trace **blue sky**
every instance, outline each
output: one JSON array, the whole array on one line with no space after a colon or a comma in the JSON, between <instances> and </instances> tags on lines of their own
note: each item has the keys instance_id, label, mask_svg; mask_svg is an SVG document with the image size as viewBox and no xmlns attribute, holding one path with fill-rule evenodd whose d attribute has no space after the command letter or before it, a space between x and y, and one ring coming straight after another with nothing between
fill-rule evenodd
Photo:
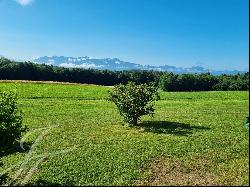
<instances>
[{"instance_id":1,"label":"blue sky","mask_svg":"<svg viewBox=\"0 0 250 187\"><path fill-rule=\"evenodd\" d=\"M166 64L181 67L188 67L199 65L211 69L223 70L227 69L248 70L249 64L249 0L243 0L0 0L0 55L26 60L45 55L50 56L56 55L71 56L90 56L94 58L116 57L122 60L141 64L160 65Z\"/></svg>"}]
</instances>

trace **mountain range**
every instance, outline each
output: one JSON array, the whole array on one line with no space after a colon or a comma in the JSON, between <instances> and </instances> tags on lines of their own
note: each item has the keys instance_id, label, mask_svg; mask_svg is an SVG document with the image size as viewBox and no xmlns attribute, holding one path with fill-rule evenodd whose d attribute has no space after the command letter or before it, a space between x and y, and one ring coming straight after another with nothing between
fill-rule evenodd
<instances>
[{"instance_id":1,"label":"mountain range","mask_svg":"<svg viewBox=\"0 0 250 187\"><path fill-rule=\"evenodd\" d=\"M185 68L173 66L165 65L160 66L144 65L128 62L123 61L117 58L105 58L101 59L91 58L87 56L81 57L76 57L54 56L50 57L48 56L43 56L33 60L34 63L50 65L69 68L79 68L90 69L109 70L113 70L117 71L122 70L149 70L164 71L171 72L179 74L186 73L205 73L210 72L210 73L215 75L224 74L231 74L244 73L247 71L231 70L218 71L216 70L209 70L203 67L199 66L194 66L189 68Z\"/></svg>"}]
</instances>

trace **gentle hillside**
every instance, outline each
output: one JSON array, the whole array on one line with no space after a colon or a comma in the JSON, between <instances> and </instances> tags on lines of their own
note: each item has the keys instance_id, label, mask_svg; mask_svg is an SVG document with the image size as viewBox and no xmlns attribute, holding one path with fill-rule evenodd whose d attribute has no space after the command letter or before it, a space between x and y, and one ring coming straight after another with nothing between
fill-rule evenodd
<instances>
[{"instance_id":1,"label":"gentle hillside","mask_svg":"<svg viewBox=\"0 0 250 187\"><path fill-rule=\"evenodd\" d=\"M133 128L125 126L117 110L113 104L105 100L109 87L86 85L41 84L31 83L0 83L0 90L16 90L18 95L18 102L24 114L24 123L30 128L29 132L25 135L26 151L19 149L12 150L2 158L3 168L0 167L0 172L8 168L11 176L14 180L12 184L20 183L25 184L48 185L134 185L138 184L147 185L247 185L249 181L249 148L248 133L244 125L245 117L249 115L249 103L248 92L184 92L180 93L166 92L161 92L161 100L156 102L155 118L145 117L138 128Z\"/></svg>"}]
</instances>

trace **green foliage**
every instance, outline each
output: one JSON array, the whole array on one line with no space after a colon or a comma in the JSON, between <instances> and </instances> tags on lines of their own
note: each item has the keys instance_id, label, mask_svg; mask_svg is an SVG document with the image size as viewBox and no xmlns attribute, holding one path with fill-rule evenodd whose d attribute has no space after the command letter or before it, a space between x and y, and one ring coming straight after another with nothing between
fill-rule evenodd
<instances>
[{"instance_id":1,"label":"green foliage","mask_svg":"<svg viewBox=\"0 0 250 187\"><path fill-rule=\"evenodd\" d=\"M181 74L179 75L171 73L165 73L160 77L160 81L159 84L161 89L165 91L230 91L228 90L235 91L240 91L249 90L249 73L233 75L224 75L214 76L209 73L195 74Z\"/></svg>"},{"instance_id":2,"label":"green foliage","mask_svg":"<svg viewBox=\"0 0 250 187\"><path fill-rule=\"evenodd\" d=\"M3 148L7 148L7 147L12 145L15 141L20 139L22 131L23 132L25 132L26 128L22 126L22 116L19 110L18 109L16 99L16 94L9 92L11 93L4 92L0 92L0 147Z\"/></svg>"},{"instance_id":3,"label":"green foliage","mask_svg":"<svg viewBox=\"0 0 250 187\"><path fill-rule=\"evenodd\" d=\"M224 75L218 76L218 82L217 84L213 86L213 90L220 90L224 91L228 90L237 91L249 90L249 73L244 73L246 74L239 74L230 76L228 75Z\"/></svg>"},{"instance_id":4,"label":"green foliage","mask_svg":"<svg viewBox=\"0 0 250 187\"><path fill-rule=\"evenodd\" d=\"M153 115L154 111L153 105L153 101L159 99L159 95L157 90L158 88L152 84L146 85L148 84L143 84L137 85L132 82L127 83L129 84L124 85L120 84L120 85L115 86L113 91L109 92L109 100L115 103L121 115L124 119L124 121L131 125L136 125L138 124L138 120L140 120L141 116L146 115Z\"/></svg>"},{"instance_id":5,"label":"green foliage","mask_svg":"<svg viewBox=\"0 0 250 187\"><path fill-rule=\"evenodd\" d=\"M167 73L163 74L160 78L160 83L159 81L160 88L164 91L172 91L176 89L177 85L177 81L178 75L174 75L173 73Z\"/></svg>"}]
</instances>

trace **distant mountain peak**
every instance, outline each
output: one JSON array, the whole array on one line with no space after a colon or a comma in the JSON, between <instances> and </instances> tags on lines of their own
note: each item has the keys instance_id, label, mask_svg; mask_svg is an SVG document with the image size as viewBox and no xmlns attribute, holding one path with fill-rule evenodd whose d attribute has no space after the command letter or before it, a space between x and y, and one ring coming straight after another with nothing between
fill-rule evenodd
<instances>
[{"instance_id":1,"label":"distant mountain peak","mask_svg":"<svg viewBox=\"0 0 250 187\"><path fill-rule=\"evenodd\" d=\"M147 70L164 71L176 73L180 74L183 73L205 73L209 72L213 74L224 74L222 73L233 74L242 73L245 71L239 71L235 70L231 71L230 70L220 71L210 71L207 69L203 67L199 66L193 66L189 68L185 68L173 66L165 65L160 66L146 65L142 65L123 61L117 58L105 58L101 59L93 58L86 56L80 57L76 57L54 56L50 57L48 56L41 56L43 57L36 58L33 62L40 64L44 64L63 67L72 68L96 69L105 70L105 69L110 70Z\"/></svg>"}]
</instances>

